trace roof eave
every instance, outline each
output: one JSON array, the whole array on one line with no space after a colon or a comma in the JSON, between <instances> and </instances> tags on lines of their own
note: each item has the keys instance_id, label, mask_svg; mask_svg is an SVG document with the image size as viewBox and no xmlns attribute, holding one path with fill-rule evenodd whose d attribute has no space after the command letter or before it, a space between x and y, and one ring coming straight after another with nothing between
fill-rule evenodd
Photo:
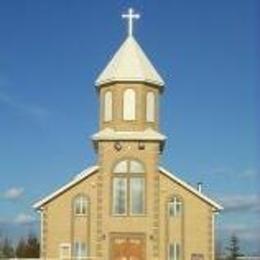
<instances>
[{"instance_id":1,"label":"roof eave","mask_svg":"<svg viewBox=\"0 0 260 260\"><path fill-rule=\"evenodd\" d=\"M225 208L218 203L208 197L202 193L197 190L193 187L187 183L183 181L164 168L160 166L159 169L160 171L170 178L177 182L191 192L206 202L212 206L214 210L213 211L217 213L218 212L222 211Z\"/></svg>"},{"instance_id":2,"label":"roof eave","mask_svg":"<svg viewBox=\"0 0 260 260\"><path fill-rule=\"evenodd\" d=\"M98 80L95 82L95 86L98 88L106 86L117 83L142 83L147 84L157 87L161 88L160 89L160 91L164 91L163 90L165 86L165 82L163 81L152 80L142 79L129 79L125 78L117 79L112 78L110 79L102 80Z\"/></svg>"},{"instance_id":3,"label":"roof eave","mask_svg":"<svg viewBox=\"0 0 260 260\"><path fill-rule=\"evenodd\" d=\"M41 210L41 206L42 207L47 203L53 199L58 196L62 193L69 189L81 181L97 171L100 168L96 165L91 167L90 167L81 172L82 176L73 178L70 182L64 185L49 195L34 203L32 207L36 210ZM85 174L84 175L82 174L85 170Z\"/></svg>"}]
</instances>

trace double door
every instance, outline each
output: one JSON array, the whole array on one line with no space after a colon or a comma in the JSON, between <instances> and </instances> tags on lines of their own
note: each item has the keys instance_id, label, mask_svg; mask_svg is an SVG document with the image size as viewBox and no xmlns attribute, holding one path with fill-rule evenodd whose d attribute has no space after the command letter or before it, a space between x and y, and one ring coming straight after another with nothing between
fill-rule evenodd
<instances>
[{"instance_id":1,"label":"double door","mask_svg":"<svg viewBox=\"0 0 260 260\"><path fill-rule=\"evenodd\" d=\"M116 234L112 235L111 240L111 244L112 244L110 249L111 251L111 260L145 260L145 240L144 235L140 234L133 234L130 233L126 234Z\"/></svg>"}]
</instances>

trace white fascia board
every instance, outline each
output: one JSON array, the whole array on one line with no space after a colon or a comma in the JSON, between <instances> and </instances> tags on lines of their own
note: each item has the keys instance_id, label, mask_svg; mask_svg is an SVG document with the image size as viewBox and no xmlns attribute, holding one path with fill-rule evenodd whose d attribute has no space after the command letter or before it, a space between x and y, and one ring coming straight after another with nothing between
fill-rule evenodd
<instances>
[{"instance_id":1,"label":"white fascia board","mask_svg":"<svg viewBox=\"0 0 260 260\"><path fill-rule=\"evenodd\" d=\"M220 211L224 209L221 205L211 199L203 194L193 187L187 183L183 181L164 168L160 166L159 169L160 172L164 174L168 177L182 186L206 202L211 205L218 211Z\"/></svg>"},{"instance_id":2,"label":"white fascia board","mask_svg":"<svg viewBox=\"0 0 260 260\"><path fill-rule=\"evenodd\" d=\"M143 78L131 78L123 77L121 78L117 77L113 77L103 80L98 80L95 82L95 86L98 87L111 83L120 82L126 82L143 83L148 83L152 85L155 85L160 87L164 87L165 85L165 83L161 81L159 81Z\"/></svg>"},{"instance_id":3,"label":"white fascia board","mask_svg":"<svg viewBox=\"0 0 260 260\"><path fill-rule=\"evenodd\" d=\"M110 141L117 140L142 140L153 141L151 140L158 141L165 141L167 138L163 135L151 129L147 129L144 131L115 131L111 128L107 128L91 136L92 141L107 140L112 140Z\"/></svg>"},{"instance_id":4,"label":"white fascia board","mask_svg":"<svg viewBox=\"0 0 260 260\"><path fill-rule=\"evenodd\" d=\"M73 178L72 181L71 181L54 192L47 196L42 199L34 204L33 203L33 208L39 210L43 205L65 191L81 181L82 180L98 170L100 168L97 166L93 166L84 170Z\"/></svg>"}]
</instances>

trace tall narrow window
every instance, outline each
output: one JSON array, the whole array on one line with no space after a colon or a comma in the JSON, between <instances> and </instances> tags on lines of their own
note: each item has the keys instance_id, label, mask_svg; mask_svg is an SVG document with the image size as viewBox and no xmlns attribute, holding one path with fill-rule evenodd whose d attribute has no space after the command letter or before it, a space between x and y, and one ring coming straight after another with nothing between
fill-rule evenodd
<instances>
[{"instance_id":1,"label":"tall narrow window","mask_svg":"<svg viewBox=\"0 0 260 260\"><path fill-rule=\"evenodd\" d=\"M180 249L180 245L178 243L174 242L175 243L171 243L169 246L168 260L180 260L181 258Z\"/></svg>"},{"instance_id":2,"label":"tall narrow window","mask_svg":"<svg viewBox=\"0 0 260 260\"><path fill-rule=\"evenodd\" d=\"M168 212L170 217L177 217L177 216L181 215L182 211L182 201L180 199L175 196L168 202Z\"/></svg>"},{"instance_id":3,"label":"tall narrow window","mask_svg":"<svg viewBox=\"0 0 260 260\"><path fill-rule=\"evenodd\" d=\"M117 177L113 179L113 213L116 215L125 215L126 213L127 194L127 183L125 178L119 177Z\"/></svg>"},{"instance_id":4,"label":"tall narrow window","mask_svg":"<svg viewBox=\"0 0 260 260\"><path fill-rule=\"evenodd\" d=\"M84 195L81 195L77 196L74 200L74 214L77 215L86 215L87 213L87 209L88 203L87 199Z\"/></svg>"},{"instance_id":5,"label":"tall narrow window","mask_svg":"<svg viewBox=\"0 0 260 260\"><path fill-rule=\"evenodd\" d=\"M123 119L126 120L135 120L136 118L136 94L134 90L132 89L126 89L123 96Z\"/></svg>"},{"instance_id":6,"label":"tall narrow window","mask_svg":"<svg viewBox=\"0 0 260 260\"><path fill-rule=\"evenodd\" d=\"M135 215L139 214L143 214L144 210L144 178L137 177L134 177L130 178L130 195L131 193L130 210L131 214Z\"/></svg>"},{"instance_id":7,"label":"tall narrow window","mask_svg":"<svg viewBox=\"0 0 260 260\"><path fill-rule=\"evenodd\" d=\"M155 120L155 96L153 92L148 92L146 98L146 121L149 122L154 122Z\"/></svg>"},{"instance_id":8,"label":"tall narrow window","mask_svg":"<svg viewBox=\"0 0 260 260\"><path fill-rule=\"evenodd\" d=\"M113 205L112 207L114 215L140 215L144 214L145 208L145 179L144 175L145 171L144 166L139 161L133 160L123 160L118 162L114 168L113 173L114 174L113 181Z\"/></svg>"},{"instance_id":9,"label":"tall narrow window","mask_svg":"<svg viewBox=\"0 0 260 260\"><path fill-rule=\"evenodd\" d=\"M111 91L107 91L104 96L104 121L107 122L112 120L113 114L113 102L112 93Z\"/></svg>"},{"instance_id":10,"label":"tall narrow window","mask_svg":"<svg viewBox=\"0 0 260 260\"><path fill-rule=\"evenodd\" d=\"M73 259L77 260L82 259L87 259L87 247L85 243L83 242L76 241L75 243L74 241L73 250Z\"/></svg>"}]
</instances>

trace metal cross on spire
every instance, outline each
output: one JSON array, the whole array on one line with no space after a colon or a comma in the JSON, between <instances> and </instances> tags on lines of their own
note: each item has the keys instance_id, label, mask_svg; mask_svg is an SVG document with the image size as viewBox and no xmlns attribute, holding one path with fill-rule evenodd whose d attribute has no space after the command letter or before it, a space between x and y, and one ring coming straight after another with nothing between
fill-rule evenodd
<instances>
[{"instance_id":1,"label":"metal cross on spire","mask_svg":"<svg viewBox=\"0 0 260 260\"><path fill-rule=\"evenodd\" d=\"M128 13L124 14L122 14L122 18L124 19L128 19L128 36L132 36L133 34L133 24L135 18L136 20L140 18L140 14L136 13L135 15L134 10L133 8L129 8L128 11Z\"/></svg>"}]
</instances>

